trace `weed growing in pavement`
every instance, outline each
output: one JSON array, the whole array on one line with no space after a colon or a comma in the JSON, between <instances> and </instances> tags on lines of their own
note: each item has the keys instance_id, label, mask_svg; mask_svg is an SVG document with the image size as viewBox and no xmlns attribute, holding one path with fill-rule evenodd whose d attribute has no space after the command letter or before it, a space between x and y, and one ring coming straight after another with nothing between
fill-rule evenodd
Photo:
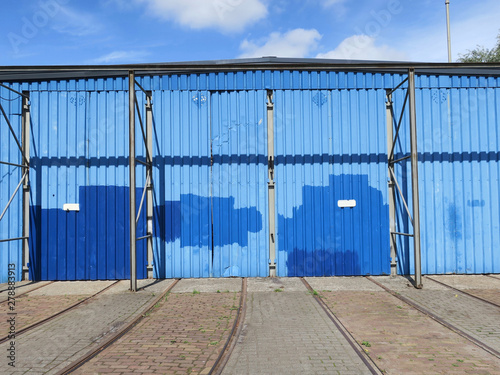
<instances>
[{"instance_id":1,"label":"weed growing in pavement","mask_svg":"<svg viewBox=\"0 0 500 375\"><path fill-rule=\"evenodd\" d=\"M218 289L216 293L221 293L220 289L219 291Z\"/></svg>"},{"instance_id":2,"label":"weed growing in pavement","mask_svg":"<svg viewBox=\"0 0 500 375\"><path fill-rule=\"evenodd\" d=\"M186 356L184 355L180 355L180 359L186 359Z\"/></svg>"},{"instance_id":3,"label":"weed growing in pavement","mask_svg":"<svg viewBox=\"0 0 500 375\"><path fill-rule=\"evenodd\" d=\"M218 341L212 341L212 343L211 341L209 345L213 346L218 344L220 342Z\"/></svg>"},{"instance_id":4,"label":"weed growing in pavement","mask_svg":"<svg viewBox=\"0 0 500 375\"><path fill-rule=\"evenodd\" d=\"M458 362L462 363L465 361L461 359L457 359Z\"/></svg>"},{"instance_id":5,"label":"weed growing in pavement","mask_svg":"<svg viewBox=\"0 0 500 375\"><path fill-rule=\"evenodd\" d=\"M182 343L186 344L189 343L187 340Z\"/></svg>"},{"instance_id":6,"label":"weed growing in pavement","mask_svg":"<svg viewBox=\"0 0 500 375\"><path fill-rule=\"evenodd\" d=\"M366 347L371 347L371 345L368 341L364 341L360 344Z\"/></svg>"},{"instance_id":7,"label":"weed growing in pavement","mask_svg":"<svg viewBox=\"0 0 500 375\"><path fill-rule=\"evenodd\" d=\"M397 306L398 309L402 309L402 306L398 305Z\"/></svg>"},{"instance_id":8,"label":"weed growing in pavement","mask_svg":"<svg viewBox=\"0 0 500 375\"><path fill-rule=\"evenodd\" d=\"M171 345L172 344L176 343L176 340L170 340Z\"/></svg>"},{"instance_id":9,"label":"weed growing in pavement","mask_svg":"<svg viewBox=\"0 0 500 375\"><path fill-rule=\"evenodd\" d=\"M273 291L275 292L283 292L283 289L278 288Z\"/></svg>"}]
</instances>

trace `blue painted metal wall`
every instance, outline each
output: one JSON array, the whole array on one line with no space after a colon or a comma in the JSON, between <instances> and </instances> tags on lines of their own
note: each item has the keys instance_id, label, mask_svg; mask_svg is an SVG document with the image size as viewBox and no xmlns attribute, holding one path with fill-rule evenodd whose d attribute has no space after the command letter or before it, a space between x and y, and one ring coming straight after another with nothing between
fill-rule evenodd
<instances>
[{"instance_id":1,"label":"blue painted metal wall","mask_svg":"<svg viewBox=\"0 0 500 375\"><path fill-rule=\"evenodd\" d=\"M500 141L499 124L500 94L498 88L445 88L417 89L416 98L418 137L422 259L422 273L427 274L460 273L500 273L500 186L499 182L500 166ZM414 272L413 242L405 238L398 238L399 273ZM411 169L409 161L398 164L396 172L411 209ZM396 148L397 158L409 152L407 112L401 135L403 141ZM400 203L398 214L400 228L411 233L412 229ZM400 112L405 90L398 90L393 99Z\"/></svg>"},{"instance_id":2,"label":"blue painted metal wall","mask_svg":"<svg viewBox=\"0 0 500 375\"><path fill-rule=\"evenodd\" d=\"M155 93L153 108L158 141L155 153L155 201L161 203L156 216L156 227L159 238L155 239L155 268L157 277L217 277L240 276L266 276L268 255L267 233L267 167L265 153L266 149L265 94L261 91L230 92L186 91L162 91Z\"/></svg>"},{"instance_id":3,"label":"blue painted metal wall","mask_svg":"<svg viewBox=\"0 0 500 375\"><path fill-rule=\"evenodd\" d=\"M32 278L38 280L120 279L129 277L130 271L129 267L128 194L128 144L125 130L127 126L128 96L125 92L65 91L49 90L30 93L32 123L31 184L30 270ZM145 248L143 243L138 243L138 277L145 277ZM66 203L79 203L80 212L65 212L62 207ZM138 236L145 232L144 215L137 228ZM145 174L138 168L138 182ZM137 194L139 200L143 189L138 189Z\"/></svg>"},{"instance_id":4,"label":"blue painted metal wall","mask_svg":"<svg viewBox=\"0 0 500 375\"><path fill-rule=\"evenodd\" d=\"M154 260L156 277L267 276L268 236L266 99L265 90L274 90L275 110L276 200L278 274L283 275L322 275L381 274L389 272L386 146L385 89L394 87L405 78L400 75L337 72L253 71L246 72L159 76L139 78L142 87L153 91L154 141L154 203L155 221ZM32 110L31 181L31 276L38 279L111 279L128 277L128 106L127 79L115 78L24 83L10 85L17 90L30 90ZM468 273L499 272L499 149L500 79L483 77L417 76L417 102L421 197L423 273ZM0 225L0 239L21 234L21 200L19 196ZM0 165L0 204L4 205L21 177L19 169ZM6 280L6 263L16 261L20 278L21 243L1 243L0 265L2 281ZM10 139L4 121L0 120L1 160L20 163L20 156ZM412 242L400 237L398 241L399 272L413 272ZM1 88L1 97L13 100L3 103L17 131L20 132L20 101L17 96ZM410 163L403 163L395 169L411 206ZM139 242L138 277L145 277L145 246ZM403 156L409 149L406 119L397 154ZM357 199L355 209L338 209L338 199ZM80 203L80 213L61 211L64 203ZM138 155L145 155L139 125L136 133ZM398 204L398 221L401 230L410 228ZM137 186L142 187L145 180L144 167L137 166ZM395 106L402 106L403 88L394 94ZM138 236L144 233L144 215L139 224ZM141 110L144 106L143 95L137 92Z\"/></svg>"},{"instance_id":5,"label":"blue painted metal wall","mask_svg":"<svg viewBox=\"0 0 500 375\"><path fill-rule=\"evenodd\" d=\"M11 205L0 222L0 239L17 238L22 236L22 219L20 214L22 211L22 186L13 200ZM22 268L22 241L0 242L0 284L8 281L8 264L15 264L17 279L20 279ZM0 164L0 214L2 213L22 177L22 172L21 168ZM0 102L6 113L17 137L20 142L21 140L21 100L19 95L0 87ZM22 159L21 154L4 118L0 113L0 160L17 164L22 164Z\"/></svg>"},{"instance_id":6,"label":"blue painted metal wall","mask_svg":"<svg viewBox=\"0 0 500 375\"><path fill-rule=\"evenodd\" d=\"M276 120L275 124L276 144L276 192L277 210L278 274L282 276L312 276L386 274L390 272L387 188L387 160L384 104L385 90L277 90L275 96ZM357 205L353 208L338 208L338 201L356 199Z\"/></svg>"},{"instance_id":7,"label":"blue painted metal wall","mask_svg":"<svg viewBox=\"0 0 500 375\"><path fill-rule=\"evenodd\" d=\"M213 277L240 276L268 276L269 245L268 240L267 155L266 91L250 91L214 92L211 96L211 146L213 157L212 180L212 190L214 257Z\"/></svg>"}]
</instances>

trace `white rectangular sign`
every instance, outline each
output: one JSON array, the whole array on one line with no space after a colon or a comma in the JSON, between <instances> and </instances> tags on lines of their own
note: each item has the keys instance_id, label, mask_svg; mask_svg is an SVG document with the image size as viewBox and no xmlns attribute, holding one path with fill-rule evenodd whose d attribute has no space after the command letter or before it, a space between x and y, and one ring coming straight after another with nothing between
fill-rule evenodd
<instances>
[{"instance_id":1,"label":"white rectangular sign","mask_svg":"<svg viewBox=\"0 0 500 375\"><path fill-rule=\"evenodd\" d=\"M80 204L74 203L67 203L63 205L63 210L66 211L78 211L80 210L79 205Z\"/></svg>"},{"instance_id":2,"label":"white rectangular sign","mask_svg":"<svg viewBox=\"0 0 500 375\"><path fill-rule=\"evenodd\" d=\"M352 208L356 206L356 200L339 200L338 203L338 207L341 208Z\"/></svg>"}]
</instances>

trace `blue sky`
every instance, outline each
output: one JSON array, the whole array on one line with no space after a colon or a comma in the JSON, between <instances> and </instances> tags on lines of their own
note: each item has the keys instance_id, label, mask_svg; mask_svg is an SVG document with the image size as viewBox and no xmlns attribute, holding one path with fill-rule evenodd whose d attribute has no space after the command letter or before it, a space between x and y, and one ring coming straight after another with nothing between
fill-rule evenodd
<instances>
[{"instance_id":1,"label":"blue sky","mask_svg":"<svg viewBox=\"0 0 500 375\"><path fill-rule=\"evenodd\" d=\"M445 0L180 0L2 0L2 23L0 27L0 65L112 64L210 60L265 56L418 61L447 62ZM452 47L454 60L462 53L479 45L494 47L500 27L500 0L451 0Z\"/></svg>"}]
</instances>

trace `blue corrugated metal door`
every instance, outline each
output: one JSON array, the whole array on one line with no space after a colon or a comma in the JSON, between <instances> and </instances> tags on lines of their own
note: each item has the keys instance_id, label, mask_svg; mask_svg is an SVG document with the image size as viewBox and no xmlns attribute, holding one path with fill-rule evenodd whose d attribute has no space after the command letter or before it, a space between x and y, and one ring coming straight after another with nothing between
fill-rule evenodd
<instances>
[{"instance_id":1,"label":"blue corrugated metal door","mask_svg":"<svg viewBox=\"0 0 500 375\"><path fill-rule=\"evenodd\" d=\"M54 91L31 92L33 145L31 159L31 186L30 269L35 280L73 280L122 279L130 277L128 218L129 214L128 161L123 155L127 155L126 116L127 92ZM145 241L138 243L137 251L138 277L145 278ZM63 211L64 203L79 204L79 211ZM145 218L143 214L137 229L138 236L145 232ZM136 193L139 206L142 189L138 188ZM138 171L138 182L142 172Z\"/></svg>"},{"instance_id":2,"label":"blue corrugated metal door","mask_svg":"<svg viewBox=\"0 0 500 375\"><path fill-rule=\"evenodd\" d=\"M156 237L154 251L155 276L161 278L171 278L175 277L190 278L209 277L211 273L212 259L211 210L210 199L210 142L209 93L205 91L172 90L154 92L153 103L154 119L158 149L154 157L155 168L153 177L155 200L154 216L156 225L154 231Z\"/></svg>"},{"instance_id":3,"label":"blue corrugated metal door","mask_svg":"<svg viewBox=\"0 0 500 375\"><path fill-rule=\"evenodd\" d=\"M276 181L277 271L279 276L316 276L382 274L390 272L389 223L387 197L387 145L386 140L384 90L277 90L274 95ZM340 208L337 203L341 200L356 200L355 208Z\"/></svg>"},{"instance_id":4,"label":"blue corrugated metal door","mask_svg":"<svg viewBox=\"0 0 500 375\"><path fill-rule=\"evenodd\" d=\"M268 244L267 165L267 125L265 115L266 91L234 91L232 92L214 92L211 96L211 140L212 162L211 176L212 196L211 200L213 239L213 277L240 276L245 277L268 276Z\"/></svg>"}]
</instances>

